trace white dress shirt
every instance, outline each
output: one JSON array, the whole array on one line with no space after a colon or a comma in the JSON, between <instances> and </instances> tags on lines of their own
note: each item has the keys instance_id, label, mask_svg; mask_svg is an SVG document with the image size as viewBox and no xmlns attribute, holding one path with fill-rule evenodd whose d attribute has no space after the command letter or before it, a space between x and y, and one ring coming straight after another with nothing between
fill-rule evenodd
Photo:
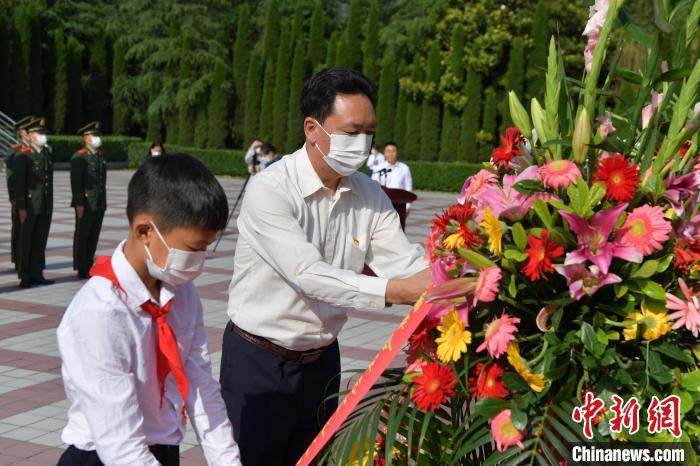
<instances>
[{"instance_id":1,"label":"white dress shirt","mask_svg":"<svg viewBox=\"0 0 700 466\"><path fill-rule=\"evenodd\" d=\"M368 158L366 164L369 169L373 171L378 169L381 165L385 163L385 157L382 153L378 152L376 153L371 153Z\"/></svg>"},{"instance_id":2,"label":"white dress shirt","mask_svg":"<svg viewBox=\"0 0 700 466\"><path fill-rule=\"evenodd\" d=\"M114 272L124 293L103 277L92 277L76 294L64 315L57 332L65 390L69 401L68 422L61 437L64 442L83 450L96 450L102 462L108 465L141 465L156 466L160 464L150 452L147 446L156 444L179 445L185 436L185 426L180 412L183 402L172 374L167 375L162 408L157 369L157 326L151 315L140 309L140 305L149 300L156 302L124 255L122 242L115 251L111 259ZM163 284L160 294L160 306L173 301L167 320L176 336L181 358L189 383L189 394L186 406L189 420L193 425L209 465L240 465L240 455L220 392L220 385L212 377L201 303L193 283L173 287Z\"/></svg>"},{"instance_id":3,"label":"white dress shirt","mask_svg":"<svg viewBox=\"0 0 700 466\"><path fill-rule=\"evenodd\" d=\"M386 169L388 171L380 174L378 171L373 173L372 179L389 188L401 189L412 192L413 188L411 173L409 166L407 164L397 161L393 166L387 162L383 164L378 170ZM407 203L406 208L410 209L411 204Z\"/></svg>"},{"instance_id":4,"label":"white dress shirt","mask_svg":"<svg viewBox=\"0 0 700 466\"><path fill-rule=\"evenodd\" d=\"M294 154L284 157L252 180L244 197L238 221L239 236L234 255L234 271L229 294L228 314L235 324L245 330L289 349L302 351L329 345L334 341L347 318L346 309L379 310L385 308L385 295L388 278L405 278L427 267L421 246L411 244L401 229L398 216L384 192L364 174L357 173L342 179L335 195L322 183L311 164L306 149L303 147ZM378 276L373 277L360 274L366 262Z\"/></svg>"}]
</instances>

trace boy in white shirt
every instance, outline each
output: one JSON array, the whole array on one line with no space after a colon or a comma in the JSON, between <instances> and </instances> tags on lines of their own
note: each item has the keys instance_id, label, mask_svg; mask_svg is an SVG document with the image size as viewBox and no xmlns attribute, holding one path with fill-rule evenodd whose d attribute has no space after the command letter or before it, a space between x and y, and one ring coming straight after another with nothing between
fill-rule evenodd
<instances>
[{"instance_id":1,"label":"boy in white shirt","mask_svg":"<svg viewBox=\"0 0 700 466\"><path fill-rule=\"evenodd\" d=\"M212 378L201 302L192 282L203 270L207 247L226 224L228 209L226 195L217 180L201 162L185 153L147 159L131 179L128 189L127 214L130 226L128 238L117 247L112 256L99 258L91 272L92 277L76 295L65 313L57 332L62 362L62 375L69 403L68 421L61 438L69 446L59 461L58 466L97 465L179 465L179 445L184 439L186 416L192 423L209 465L240 465L240 456L217 382Z\"/></svg>"}]
</instances>

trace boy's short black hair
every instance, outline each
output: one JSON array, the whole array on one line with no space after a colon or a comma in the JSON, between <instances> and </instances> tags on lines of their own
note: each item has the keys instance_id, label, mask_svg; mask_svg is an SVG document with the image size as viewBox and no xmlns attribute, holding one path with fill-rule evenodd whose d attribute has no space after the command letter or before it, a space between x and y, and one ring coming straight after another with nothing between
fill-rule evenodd
<instances>
[{"instance_id":1,"label":"boy's short black hair","mask_svg":"<svg viewBox=\"0 0 700 466\"><path fill-rule=\"evenodd\" d=\"M335 67L322 70L308 79L304 84L301 95L301 117L302 123L307 116L311 116L322 124L332 112L336 94L363 94L369 98L375 108L376 107L377 93L376 86L365 76L357 70L350 68Z\"/></svg>"},{"instance_id":2,"label":"boy's short black hair","mask_svg":"<svg viewBox=\"0 0 700 466\"><path fill-rule=\"evenodd\" d=\"M228 203L226 195L222 187L210 170L199 160L188 154L177 153L162 157L153 157L146 159L130 180L128 187L127 214L130 225L137 213L148 213L154 216L156 225L162 232L168 232L176 228L199 228L219 231L225 228L228 215Z\"/></svg>"},{"instance_id":3,"label":"boy's short black hair","mask_svg":"<svg viewBox=\"0 0 700 466\"><path fill-rule=\"evenodd\" d=\"M392 141L388 141L384 144L384 148L386 148L388 146L394 146L398 151L398 146L396 142Z\"/></svg>"}]
</instances>

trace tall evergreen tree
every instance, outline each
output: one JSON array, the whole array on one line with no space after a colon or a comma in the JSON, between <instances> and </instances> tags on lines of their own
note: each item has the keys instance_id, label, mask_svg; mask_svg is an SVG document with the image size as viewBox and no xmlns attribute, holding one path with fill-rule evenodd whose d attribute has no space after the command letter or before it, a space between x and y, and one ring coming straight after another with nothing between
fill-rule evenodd
<instances>
[{"instance_id":1,"label":"tall evergreen tree","mask_svg":"<svg viewBox=\"0 0 700 466\"><path fill-rule=\"evenodd\" d=\"M108 49L106 36L103 31L98 31L92 39L90 43L89 50L90 57L89 62L89 67L90 77L88 91L88 119L101 121L106 130L110 130L111 126L109 119L109 102L110 98L109 93L110 85L108 73Z\"/></svg>"},{"instance_id":2,"label":"tall evergreen tree","mask_svg":"<svg viewBox=\"0 0 700 466\"><path fill-rule=\"evenodd\" d=\"M126 50L126 43L122 40L118 40L113 44L112 87L120 85L122 80L128 79L127 75ZM127 104L117 99L113 98L111 103L113 112L112 117L112 128L114 134L127 134L129 127L129 110Z\"/></svg>"},{"instance_id":3,"label":"tall evergreen tree","mask_svg":"<svg viewBox=\"0 0 700 466\"><path fill-rule=\"evenodd\" d=\"M311 18L309 33L307 56L307 61L313 69L317 68L322 63L323 63L325 51L324 46L326 42L325 37L325 15L323 11L321 0L316 0Z\"/></svg>"},{"instance_id":4,"label":"tall evergreen tree","mask_svg":"<svg viewBox=\"0 0 700 466\"><path fill-rule=\"evenodd\" d=\"M343 60L346 66L362 70L362 52L360 46L362 39L362 24L364 23L363 12L363 0L350 0L348 15L348 19L345 31L344 43L343 47L338 47L346 49L343 52Z\"/></svg>"},{"instance_id":5,"label":"tall evergreen tree","mask_svg":"<svg viewBox=\"0 0 700 466\"><path fill-rule=\"evenodd\" d=\"M202 148L207 147L208 131L208 125L209 121L208 116L208 106L201 104L196 107L195 113L194 128L193 147ZM208 102L209 93L204 93L202 100L204 102Z\"/></svg>"},{"instance_id":6,"label":"tall evergreen tree","mask_svg":"<svg viewBox=\"0 0 700 466\"><path fill-rule=\"evenodd\" d=\"M251 141L244 141L244 118L246 87L246 79L249 67L250 41L250 10L248 4L245 3L238 8L238 19L236 31L236 36L233 48L232 73L233 77L233 114L232 137L234 144L238 146L246 146Z\"/></svg>"},{"instance_id":7,"label":"tall evergreen tree","mask_svg":"<svg viewBox=\"0 0 700 466\"><path fill-rule=\"evenodd\" d=\"M325 67L331 67L335 66L336 62L337 54L337 49L339 37L339 33L335 30L331 35L329 41L325 62Z\"/></svg>"},{"instance_id":8,"label":"tall evergreen tree","mask_svg":"<svg viewBox=\"0 0 700 466\"><path fill-rule=\"evenodd\" d=\"M531 34L534 46L528 58L528 63L526 75L527 79L527 94L531 98L536 96L540 101L544 91L544 69L546 69L547 61L549 38L549 29L548 24L549 18L547 10L547 2L544 0L539 0L537 4L533 18L532 25Z\"/></svg>"},{"instance_id":9,"label":"tall evergreen tree","mask_svg":"<svg viewBox=\"0 0 700 466\"><path fill-rule=\"evenodd\" d=\"M477 135L480 126L482 89L481 77L474 69L468 69L465 91L466 102L462 113L461 124L461 148L460 159L471 162L477 162L479 159L477 144Z\"/></svg>"},{"instance_id":10,"label":"tall evergreen tree","mask_svg":"<svg viewBox=\"0 0 700 466\"><path fill-rule=\"evenodd\" d=\"M404 146L405 140L406 126L407 116L406 118L407 102L408 100L406 92L401 90L400 85L397 89L397 94L395 114L393 118L394 123L393 136L394 140L402 151L406 148ZM408 66L403 59L399 65L397 76L403 76Z\"/></svg>"},{"instance_id":11,"label":"tall evergreen tree","mask_svg":"<svg viewBox=\"0 0 700 466\"><path fill-rule=\"evenodd\" d=\"M146 141L163 141L162 132L163 124L161 112L155 105L149 105L147 110L146 135ZM149 95L149 102L153 102L157 98L158 90L154 84ZM176 118L172 118L172 127L167 129L172 129L173 135L176 134L177 121Z\"/></svg>"},{"instance_id":12,"label":"tall evergreen tree","mask_svg":"<svg viewBox=\"0 0 700 466\"><path fill-rule=\"evenodd\" d=\"M229 120L229 109L230 85L227 78L227 68L222 60L216 64L209 102L208 115L208 131L207 146L210 148L225 148L228 134Z\"/></svg>"},{"instance_id":13,"label":"tall evergreen tree","mask_svg":"<svg viewBox=\"0 0 700 466\"><path fill-rule=\"evenodd\" d=\"M272 139L276 145L282 147L286 142L286 135L288 120L287 116L289 101L289 85L292 54L292 42L290 38L291 33L289 24L285 23L283 26L277 58L277 66L275 80L273 106L273 135Z\"/></svg>"},{"instance_id":14,"label":"tall evergreen tree","mask_svg":"<svg viewBox=\"0 0 700 466\"><path fill-rule=\"evenodd\" d=\"M264 57L265 61L270 60L274 63L277 53L279 45L280 19L276 1L269 1L266 14L263 48Z\"/></svg>"},{"instance_id":15,"label":"tall evergreen tree","mask_svg":"<svg viewBox=\"0 0 700 466\"><path fill-rule=\"evenodd\" d=\"M11 63L10 59L11 45L11 41L10 24L7 11L7 6L5 2L0 2L0 89L11 90ZM11 103L10 92L5 91L0 93L0 109L5 112L11 112Z\"/></svg>"},{"instance_id":16,"label":"tall evergreen tree","mask_svg":"<svg viewBox=\"0 0 700 466\"><path fill-rule=\"evenodd\" d=\"M29 115L31 107L30 98L30 88L27 84L29 81L29 70L26 62L21 38L16 27L11 27L11 48L10 69L12 70L11 77L11 86L12 92L10 93L11 101L11 110L16 119Z\"/></svg>"},{"instance_id":17,"label":"tall evergreen tree","mask_svg":"<svg viewBox=\"0 0 700 466\"><path fill-rule=\"evenodd\" d=\"M273 106L274 100L275 71L275 64L272 59L268 59L265 65L261 103L259 129L259 137L266 141L272 140L273 122L272 120L274 112Z\"/></svg>"},{"instance_id":18,"label":"tall evergreen tree","mask_svg":"<svg viewBox=\"0 0 700 466\"><path fill-rule=\"evenodd\" d=\"M423 109L421 118L420 133L421 140L420 149L421 158L425 160L436 160L439 153L440 131L440 104L430 97L423 100ZM426 82L434 84L437 88L442 71L440 61L440 51L438 42L434 41L428 56Z\"/></svg>"},{"instance_id":19,"label":"tall evergreen tree","mask_svg":"<svg viewBox=\"0 0 700 466\"><path fill-rule=\"evenodd\" d=\"M375 136L375 141L382 144L394 139L394 123L396 104L396 88L397 84L396 65L393 54L385 54L382 61L381 72L381 76L379 82L377 112L377 124Z\"/></svg>"},{"instance_id":20,"label":"tall evergreen tree","mask_svg":"<svg viewBox=\"0 0 700 466\"><path fill-rule=\"evenodd\" d=\"M249 144L255 138L260 136L258 135L260 118L261 90L261 84L262 68L261 64L262 58L259 53L253 52L250 56L246 86L244 120L244 145Z\"/></svg>"},{"instance_id":21,"label":"tall evergreen tree","mask_svg":"<svg viewBox=\"0 0 700 466\"><path fill-rule=\"evenodd\" d=\"M68 89L68 67L66 49L66 43L63 31L58 29L54 37L54 56L56 61L55 80L55 87L53 93L54 98L53 109L53 118L52 127L55 132L59 134L65 132L66 126L66 120Z\"/></svg>"},{"instance_id":22,"label":"tall evergreen tree","mask_svg":"<svg viewBox=\"0 0 700 466\"><path fill-rule=\"evenodd\" d=\"M513 41L509 56L508 68L505 77L505 90L506 94L511 91L515 92L519 97L523 95L523 86L525 69L524 62L524 44L522 38L516 37ZM502 124L502 128L513 125L510 117L507 97L502 101L502 113L503 117Z\"/></svg>"},{"instance_id":23,"label":"tall evergreen tree","mask_svg":"<svg viewBox=\"0 0 700 466\"><path fill-rule=\"evenodd\" d=\"M339 67L353 67L352 63L354 52L351 50L352 48L348 39L347 31L344 31L338 35L338 38L335 65Z\"/></svg>"},{"instance_id":24,"label":"tall evergreen tree","mask_svg":"<svg viewBox=\"0 0 700 466\"><path fill-rule=\"evenodd\" d=\"M483 136L480 141L479 150L482 162L490 160L491 153L496 143L497 119L498 114L497 107L497 96L493 87L488 87L484 94L484 107L482 125L481 131Z\"/></svg>"},{"instance_id":25,"label":"tall evergreen tree","mask_svg":"<svg viewBox=\"0 0 700 466\"><path fill-rule=\"evenodd\" d=\"M79 129L84 123L83 100L83 91L82 82L83 70L82 65L83 61L84 47L75 37L72 36L67 39L66 45L67 79L67 106L65 128L66 132L73 133Z\"/></svg>"},{"instance_id":26,"label":"tall evergreen tree","mask_svg":"<svg viewBox=\"0 0 700 466\"><path fill-rule=\"evenodd\" d=\"M439 160L444 161L459 160L460 135L460 114L459 110L450 105L445 105L443 111L443 118L441 132ZM461 24L457 24L452 31L449 67L450 74L455 78L457 83L461 83L463 78L463 66L462 62L464 53L464 31Z\"/></svg>"},{"instance_id":27,"label":"tall evergreen tree","mask_svg":"<svg viewBox=\"0 0 700 466\"><path fill-rule=\"evenodd\" d=\"M305 56L304 43L300 39L296 44L295 49L291 72L288 113L287 136L285 147L287 152L293 151L301 145L304 140L300 119L301 112L300 105L301 92L304 80L306 67L304 58Z\"/></svg>"},{"instance_id":28,"label":"tall evergreen tree","mask_svg":"<svg viewBox=\"0 0 700 466\"><path fill-rule=\"evenodd\" d=\"M27 2L20 2L17 8L21 11L24 21L20 22L20 36L23 42L24 47L25 61L28 64L30 96L29 94L30 111L38 115L44 115L45 111L44 102L44 74L42 52L42 30L40 16L44 11L39 9L46 6L42 1L31 1Z\"/></svg>"},{"instance_id":29,"label":"tall evergreen tree","mask_svg":"<svg viewBox=\"0 0 700 466\"><path fill-rule=\"evenodd\" d=\"M363 65L362 69L364 74L372 81L377 82L380 73L379 62L379 37L380 21L379 0L372 0L369 11L369 13L365 27L365 37L362 45L363 57Z\"/></svg>"},{"instance_id":30,"label":"tall evergreen tree","mask_svg":"<svg viewBox=\"0 0 700 466\"><path fill-rule=\"evenodd\" d=\"M197 72L195 64L193 63L194 59L189 52L192 47L192 38L189 34L185 34L182 39L183 43L183 48L186 52L179 57L179 85L177 99L178 123L177 144L181 146L190 147L194 145L195 120L197 115L195 104L190 98L189 92L191 84L195 81Z\"/></svg>"},{"instance_id":31,"label":"tall evergreen tree","mask_svg":"<svg viewBox=\"0 0 700 466\"><path fill-rule=\"evenodd\" d=\"M290 37L291 44L295 44L297 40L301 37L303 33L304 23L304 14L305 10L306 0L296 0L293 19L291 32ZM290 49L293 49L293 45L290 45Z\"/></svg>"},{"instance_id":32,"label":"tall evergreen tree","mask_svg":"<svg viewBox=\"0 0 700 466\"><path fill-rule=\"evenodd\" d=\"M420 132L421 122L422 105L421 101L412 96L407 96L406 117L406 123L404 137L404 144L405 148L403 152L407 158L414 160L418 160L421 152L421 136ZM423 62L417 58L413 61L411 77L411 82L422 82L424 78Z\"/></svg>"}]
</instances>

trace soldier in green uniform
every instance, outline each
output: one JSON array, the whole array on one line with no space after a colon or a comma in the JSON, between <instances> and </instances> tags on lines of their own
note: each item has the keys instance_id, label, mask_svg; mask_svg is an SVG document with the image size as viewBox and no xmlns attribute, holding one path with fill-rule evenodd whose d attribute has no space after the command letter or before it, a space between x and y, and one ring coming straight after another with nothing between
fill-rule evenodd
<instances>
[{"instance_id":1,"label":"soldier in green uniform","mask_svg":"<svg viewBox=\"0 0 700 466\"><path fill-rule=\"evenodd\" d=\"M105 155L101 147L101 137L100 122L95 121L80 129L79 133L83 134L84 147L73 154L70 164L70 171L72 198L71 206L75 208L76 218L76 223L73 248L74 268L78 273L79 278L84 279L89 277L89 271L92 266L106 207L106 164Z\"/></svg>"},{"instance_id":2,"label":"soldier in green uniform","mask_svg":"<svg viewBox=\"0 0 700 466\"><path fill-rule=\"evenodd\" d=\"M28 288L34 284L47 285L55 282L45 279L43 275L45 264L45 251L50 228L53 206L53 161L47 145L46 119L33 119L26 128L30 141L30 146L16 155L13 162L14 189L19 226L17 258L18 262L18 273L21 288Z\"/></svg>"},{"instance_id":3,"label":"soldier in green uniform","mask_svg":"<svg viewBox=\"0 0 700 466\"><path fill-rule=\"evenodd\" d=\"M15 199L14 174L14 161L17 153L23 150L28 152L30 144L29 136L26 130L27 124L35 118L33 115L22 118L15 123L15 128L19 142L11 145L11 148L5 158L6 170L5 170L8 194L11 206L11 261L15 266L15 271L17 271L19 262L17 259L17 240L19 227L18 227L16 203Z\"/></svg>"}]
</instances>

